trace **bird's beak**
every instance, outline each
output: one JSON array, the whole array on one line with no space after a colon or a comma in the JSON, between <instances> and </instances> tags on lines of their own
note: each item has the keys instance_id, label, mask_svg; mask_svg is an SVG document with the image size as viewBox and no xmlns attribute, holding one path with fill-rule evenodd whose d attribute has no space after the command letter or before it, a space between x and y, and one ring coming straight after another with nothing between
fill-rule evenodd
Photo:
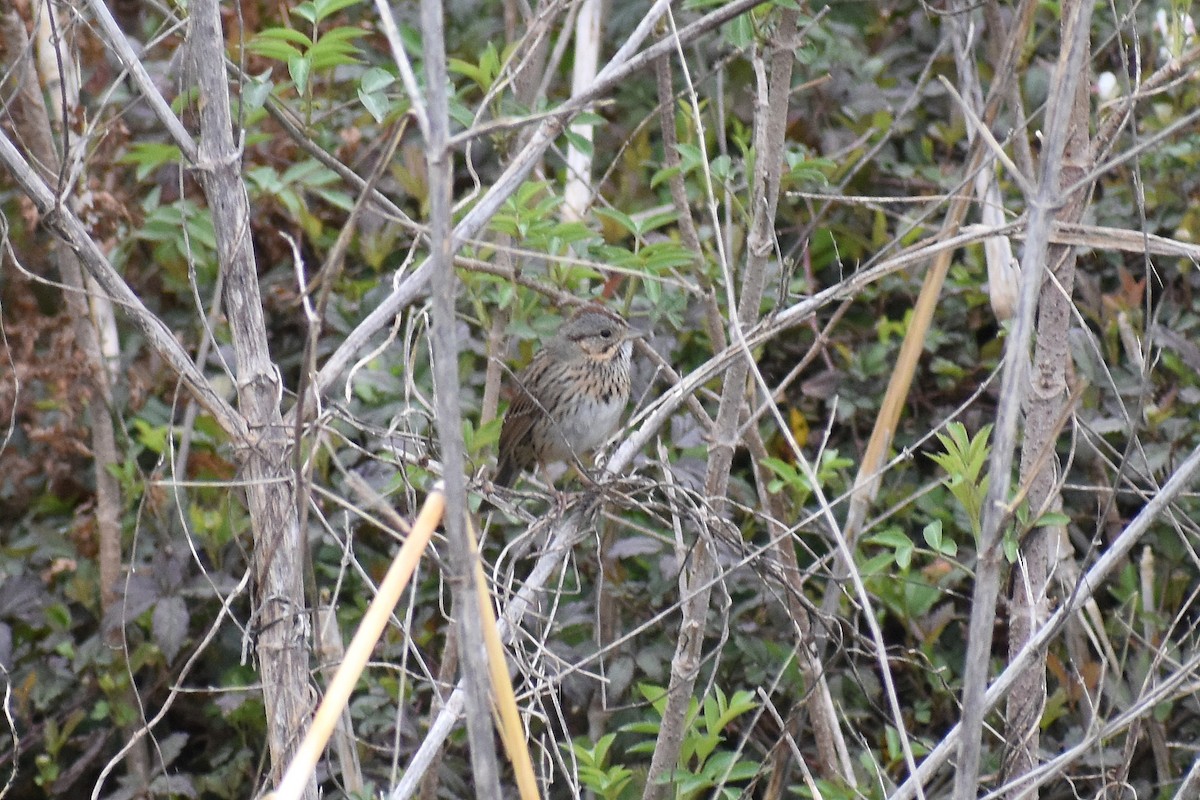
<instances>
[{"instance_id":1,"label":"bird's beak","mask_svg":"<svg viewBox=\"0 0 1200 800\"><path fill-rule=\"evenodd\" d=\"M637 339L644 340L648 338L648 334L641 331L631 330L625 334L625 340L632 340Z\"/></svg>"}]
</instances>

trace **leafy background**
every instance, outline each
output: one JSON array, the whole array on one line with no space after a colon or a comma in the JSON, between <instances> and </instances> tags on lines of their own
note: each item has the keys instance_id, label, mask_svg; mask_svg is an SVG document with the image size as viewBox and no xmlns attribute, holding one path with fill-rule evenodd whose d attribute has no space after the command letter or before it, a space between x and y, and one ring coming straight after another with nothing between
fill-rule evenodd
<instances>
[{"instance_id":1,"label":"leafy background","mask_svg":"<svg viewBox=\"0 0 1200 800\"><path fill-rule=\"evenodd\" d=\"M17 188L2 188L8 250L0 276L0 654L10 726L0 745L10 796L133 796L244 797L266 786L265 713L250 644L255 624L246 591L249 525L231 446L210 418L193 412L173 373L132 328L121 327L112 398L95 398L46 255L46 233ZM837 592L832 543L812 513L819 504L786 439L799 441L839 519L923 279L921 266L886 276L753 352L778 412L754 419L766 453L737 452L729 489L731 535L718 540L719 572L675 797L886 796L908 775L861 606ZM744 258L754 154L754 50L769 45L779 9L765 3L683 51L699 101L694 112L675 64L677 169L666 166L653 68L619 86L577 121L594 125L592 205L581 220L563 217L566 134L480 235L460 249L458 313L466 445L475 503L499 433L482 400L501 375L488 356L518 367L556 327L569 299L601 298L651 335L650 348L684 376L714 353L706 310L727 312L726 293ZM290 395L299 387L310 330L297 268L325 299L316 359L333 350L425 252L417 233L429 210L424 146L371 5L348 1L240 5L225 12L226 32L271 352ZM967 123L936 75L957 82L946 9L910 3L803 6L774 243L761 314L772 315L936 232L950 195L963 190ZM693 532L678 532L669 487L699 491L710 441L682 410L642 454L552 589L553 599L513 647L521 698L548 796L639 797L656 736L679 625L680 581ZM990 309L982 246L956 252L868 526L854 548L918 760L957 720L976 545L1004 329ZM1059 444L1066 528L1079 563L1102 551L1194 445L1200 392L1195 263L1090 246L1079 250L1071 372L1080 397ZM1196 498L1183 497L1046 655L1048 695L1041 725L1045 758L1082 746L1042 789L1045 796L1174 797L1195 756L1198 699L1185 687L1143 708L1148 689L1171 678L1195 649ZM136 292L228 391L229 331L219 312L204 322L220 281L212 223L194 179L84 20L69 23L89 132L82 144L98 239ZM356 505L346 475L360 476L409 516L437 475L426 305L418 301L327 397L302 449L311 463L308 524L314 598L332 606L347 640L395 549L389 533ZM435 714L450 592L432 558L403 602L350 706L366 795L394 784ZM571 48L563 7L548 6L550 41L565 48L534 108L520 102L509 79L521 5L458 0L445 5L455 130L544 111L569 96ZM1164 130L1198 103L1186 2L1162 9L1139 4L1095 9L1090 78L1114 72L1119 92L1176 58L1180 78L1137 106L1118 153ZM1087 222L1190 242L1200 234L1195 202L1200 140L1192 124L1101 174ZM858 781L854 788L815 763L808 781L790 754L815 758L803 707L813 688L797 666L795 620L768 551L774 522L787 532L803 571L803 592ZM88 407L111 414L118 437L123 576L117 612L102 612ZM527 529L564 512L541 483L525 483L514 513L494 517L484 546L500 604L528 572ZM195 123L175 9L133 3L122 22L187 124ZM1020 55L1019 94L1031 119L1001 121L1033 150L1059 44L1058 4L1042 3ZM501 173L529 125L512 123L472 138L454 161L459 214ZM406 218L370 205L355 222L343 266L326 264L359 196L314 149L364 176L380 167L379 188ZM150 781L122 767L101 779L124 736L167 708L152 726ZM440 766L442 797L470 792L464 738L454 737ZM615 3L603 19L604 53L612 53L646 12L640 4ZM704 258L683 246L669 182L682 176ZM637 359L637 408L670 386L646 352ZM419 80L425 77L415 6L394 9ZM974 54L986 82L1003 32L984 26ZM1138 726L1100 735L1101 722L1138 708ZM328 796L348 791L332 760L318 774ZM995 778L1004 743L985 738L985 773ZM998 172L1013 218L1023 210L1019 189ZM999 610L992 661L1004 660L1005 608ZM717 379L696 393L711 412ZM678 7L681 23L714 3ZM567 475L568 504L587 500ZM1094 95L1094 121L1106 114L1108 97ZM926 796L948 796L948 784L933 783Z\"/></svg>"}]
</instances>

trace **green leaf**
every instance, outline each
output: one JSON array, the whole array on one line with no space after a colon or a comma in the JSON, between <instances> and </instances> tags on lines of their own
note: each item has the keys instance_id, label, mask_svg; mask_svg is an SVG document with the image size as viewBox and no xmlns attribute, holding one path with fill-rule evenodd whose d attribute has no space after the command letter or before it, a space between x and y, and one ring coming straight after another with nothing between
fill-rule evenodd
<instances>
[{"instance_id":1,"label":"green leaf","mask_svg":"<svg viewBox=\"0 0 1200 800\"><path fill-rule=\"evenodd\" d=\"M302 184L309 188L333 185L337 184L340 180L339 176L326 166L313 158L306 158L289 166L281 175L282 182L286 184Z\"/></svg>"},{"instance_id":2,"label":"green leaf","mask_svg":"<svg viewBox=\"0 0 1200 800\"><path fill-rule=\"evenodd\" d=\"M483 85L485 78L483 71L477 66L461 59L453 58L447 58L447 68L449 72L459 74L469 78L478 85Z\"/></svg>"},{"instance_id":3,"label":"green leaf","mask_svg":"<svg viewBox=\"0 0 1200 800\"><path fill-rule=\"evenodd\" d=\"M596 233L581 222L573 221L574 222L554 223L548 231L548 236L559 242L570 244L598 238Z\"/></svg>"},{"instance_id":4,"label":"green leaf","mask_svg":"<svg viewBox=\"0 0 1200 800\"><path fill-rule=\"evenodd\" d=\"M650 181L650 188L654 188L664 181L668 180L682 171L680 165L673 166L661 169L655 172Z\"/></svg>"},{"instance_id":5,"label":"green leaf","mask_svg":"<svg viewBox=\"0 0 1200 800\"><path fill-rule=\"evenodd\" d=\"M266 77L270 74L246 81L243 85L241 96L247 110L257 110L263 108L274 86L273 82Z\"/></svg>"},{"instance_id":6,"label":"green leaf","mask_svg":"<svg viewBox=\"0 0 1200 800\"><path fill-rule=\"evenodd\" d=\"M722 28L724 37L731 47L740 50L747 48L752 44L755 36L754 26L749 14L741 14Z\"/></svg>"},{"instance_id":7,"label":"green leaf","mask_svg":"<svg viewBox=\"0 0 1200 800\"><path fill-rule=\"evenodd\" d=\"M941 555L952 558L957 555L957 543L951 538L945 536L941 520L933 520L923 530L923 535L926 541L933 550Z\"/></svg>"},{"instance_id":8,"label":"green leaf","mask_svg":"<svg viewBox=\"0 0 1200 800\"><path fill-rule=\"evenodd\" d=\"M353 208L355 204L355 197L348 192L344 191L321 188L314 191L316 196L333 207L349 213Z\"/></svg>"},{"instance_id":9,"label":"green leaf","mask_svg":"<svg viewBox=\"0 0 1200 800\"><path fill-rule=\"evenodd\" d=\"M48 606L45 612L45 616L47 620L55 629L65 631L71 629L71 614L69 609L65 604L59 603L53 603Z\"/></svg>"},{"instance_id":10,"label":"green leaf","mask_svg":"<svg viewBox=\"0 0 1200 800\"><path fill-rule=\"evenodd\" d=\"M944 449L943 453L931 454L931 459L945 470L947 475L944 483L966 512L970 520L973 533L978 537L983 504L989 488L989 476L984 473L989 452L988 440L992 426L986 424L975 437L970 437L961 423L954 422L947 425L946 432L937 435Z\"/></svg>"},{"instance_id":11,"label":"green leaf","mask_svg":"<svg viewBox=\"0 0 1200 800\"><path fill-rule=\"evenodd\" d=\"M322 71L338 66L344 66L361 63L359 57L361 50L351 40L362 36L364 32L356 28L339 28L326 34L306 53L315 70Z\"/></svg>"},{"instance_id":12,"label":"green leaf","mask_svg":"<svg viewBox=\"0 0 1200 800\"><path fill-rule=\"evenodd\" d=\"M678 213L673 207L668 209L640 217L639 226L639 235L643 235L666 225L678 222ZM671 244L669 243L658 243L661 244Z\"/></svg>"},{"instance_id":13,"label":"green leaf","mask_svg":"<svg viewBox=\"0 0 1200 800\"><path fill-rule=\"evenodd\" d=\"M364 107L372 116L377 124L382 123L387 116L391 108L389 100L381 93L368 93L359 88L358 95L360 101Z\"/></svg>"},{"instance_id":14,"label":"green leaf","mask_svg":"<svg viewBox=\"0 0 1200 800\"><path fill-rule=\"evenodd\" d=\"M582 111L573 118L572 126L579 126L583 125L596 126L607 124L607 119L596 113L591 111Z\"/></svg>"},{"instance_id":15,"label":"green leaf","mask_svg":"<svg viewBox=\"0 0 1200 800\"><path fill-rule=\"evenodd\" d=\"M256 35L253 41L273 41L288 42L302 47L306 49L312 46L313 40L303 33L295 29L284 27L273 27L265 30Z\"/></svg>"},{"instance_id":16,"label":"green leaf","mask_svg":"<svg viewBox=\"0 0 1200 800\"><path fill-rule=\"evenodd\" d=\"M362 0L316 0L312 4L315 10L315 22L318 23L328 18L339 11L362 2Z\"/></svg>"},{"instance_id":17,"label":"green leaf","mask_svg":"<svg viewBox=\"0 0 1200 800\"><path fill-rule=\"evenodd\" d=\"M361 28L354 26L339 26L323 33L320 37L320 42L325 42L333 44L350 44L366 35L367 31Z\"/></svg>"},{"instance_id":18,"label":"green leaf","mask_svg":"<svg viewBox=\"0 0 1200 800\"><path fill-rule=\"evenodd\" d=\"M732 174L733 163L729 155L719 155L710 162L710 170L715 180L722 182L728 179Z\"/></svg>"},{"instance_id":19,"label":"green leaf","mask_svg":"<svg viewBox=\"0 0 1200 800\"><path fill-rule=\"evenodd\" d=\"M567 128L563 134L573 148L591 158L594 152L592 141L584 135L574 130Z\"/></svg>"},{"instance_id":20,"label":"green leaf","mask_svg":"<svg viewBox=\"0 0 1200 800\"><path fill-rule=\"evenodd\" d=\"M467 77L479 87L484 93L489 92L499 74L500 58L494 44L490 43L480 55L480 62L476 65L461 59L451 58L447 60L447 67L449 71Z\"/></svg>"},{"instance_id":21,"label":"green leaf","mask_svg":"<svg viewBox=\"0 0 1200 800\"><path fill-rule=\"evenodd\" d=\"M152 172L162 166L170 164L179 164L182 158L179 146L158 142L134 142L130 144L128 152L119 159L120 163L132 164L136 165L135 174L138 180L143 180Z\"/></svg>"},{"instance_id":22,"label":"green leaf","mask_svg":"<svg viewBox=\"0 0 1200 800\"><path fill-rule=\"evenodd\" d=\"M480 62L480 67L487 79L487 86L483 87L486 91L490 90L496 78L499 74L500 66L500 56L493 42L489 42L481 55Z\"/></svg>"},{"instance_id":23,"label":"green leaf","mask_svg":"<svg viewBox=\"0 0 1200 800\"><path fill-rule=\"evenodd\" d=\"M870 537L866 542L889 548L893 551L895 562L902 569L906 569L910 566L914 547L912 540L900 528L892 527Z\"/></svg>"},{"instance_id":24,"label":"green leaf","mask_svg":"<svg viewBox=\"0 0 1200 800\"><path fill-rule=\"evenodd\" d=\"M929 547L935 551L940 552L943 539L942 528L942 524L940 520L935 520L926 525L923 531L923 536Z\"/></svg>"},{"instance_id":25,"label":"green leaf","mask_svg":"<svg viewBox=\"0 0 1200 800\"><path fill-rule=\"evenodd\" d=\"M793 465L780 459L772 457L762 459L761 464L777 475L781 479L780 484L803 485L803 481L799 472ZM777 491L776 488L771 491Z\"/></svg>"},{"instance_id":26,"label":"green leaf","mask_svg":"<svg viewBox=\"0 0 1200 800\"><path fill-rule=\"evenodd\" d=\"M288 28L277 27L261 31L248 43L247 47L250 52L268 57L286 63L289 59L298 56L312 47L313 41L301 32Z\"/></svg>"},{"instance_id":27,"label":"green leaf","mask_svg":"<svg viewBox=\"0 0 1200 800\"><path fill-rule=\"evenodd\" d=\"M1006 559L1010 563L1015 563L1019 555L1019 544L1016 536L1009 533L1003 539L1003 548Z\"/></svg>"},{"instance_id":28,"label":"green leaf","mask_svg":"<svg viewBox=\"0 0 1200 800\"><path fill-rule=\"evenodd\" d=\"M153 425L140 417L134 420L135 437L138 442L152 452L161 455L166 451L168 438L168 428L164 425Z\"/></svg>"},{"instance_id":29,"label":"green leaf","mask_svg":"<svg viewBox=\"0 0 1200 800\"><path fill-rule=\"evenodd\" d=\"M312 63L307 57L301 56L289 58L287 63L290 75L296 87L298 93L302 95L306 94L308 84L308 80L312 69Z\"/></svg>"},{"instance_id":30,"label":"green leaf","mask_svg":"<svg viewBox=\"0 0 1200 800\"><path fill-rule=\"evenodd\" d=\"M681 143L676 144L676 148L681 158L681 165L685 172L690 172L697 168L703 161L703 153L699 147L686 143Z\"/></svg>"},{"instance_id":31,"label":"green leaf","mask_svg":"<svg viewBox=\"0 0 1200 800\"><path fill-rule=\"evenodd\" d=\"M1032 527L1058 526L1067 526L1070 522L1070 517L1064 513L1058 512L1047 512L1037 519Z\"/></svg>"},{"instance_id":32,"label":"green leaf","mask_svg":"<svg viewBox=\"0 0 1200 800\"><path fill-rule=\"evenodd\" d=\"M396 82L396 77L386 70L376 67L371 67L365 71L360 79L360 87L361 91L369 93L381 92L386 88Z\"/></svg>"},{"instance_id":33,"label":"green leaf","mask_svg":"<svg viewBox=\"0 0 1200 800\"><path fill-rule=\"evenodd\" d=\"M314 25L316 24L317 16L315 5L313 2L304 2L291 9L290 13Z\"/></svg>"},{"instance_id":34,"label":"green leaf","mask_svg":"<svg viewBox=\"0 0 1200 800\"><path fill-rule=\"evenodd\" d=\"M469 436L464 435L465 443L468 454L477 455L498 442L503 419L497 417L477 430L472 429ZM469 424L464 423L464 429Z\"/></svg>"},{"instance_id":35,"label":"green leaf","mask_svg":"<svg viewBox=\"0 0 1200 800\"><path fill-rule=\"evenodd\" d=\"M693 254L680 244L674 241L654 242L642 248L639 254L642 265L646 272L652 274L660 274L674 268L690 266L693 262L694 258Z\"/></svg>"},{"instance_id":36,"label":"green leaf","mask_svg":"<svg viewBox=\"0 0 1200 800\"><path fill-rule=\"evenodd\" d=\"M638 230L638 225L631 216L614 208L598 208L595 213L616 223L625 229L629 233L636 235Z\"/></svg>"},{"instance_id":37,"label":"green leaf","mask_svg":"<svg viewBox=\"0 0 1200 800\"><path fill-rule=\"evenodd\" d=\"M301 55L301 51L288 43L280 41L252 41L247 47L250 52L285 63L290 59Z\"/></svg>"}]
</instances>

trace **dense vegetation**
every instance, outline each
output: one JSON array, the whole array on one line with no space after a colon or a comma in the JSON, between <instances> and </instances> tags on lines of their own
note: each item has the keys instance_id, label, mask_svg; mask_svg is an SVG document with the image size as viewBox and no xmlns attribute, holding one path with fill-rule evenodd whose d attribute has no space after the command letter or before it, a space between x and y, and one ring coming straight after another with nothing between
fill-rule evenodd
<instances>
[{"instance_id":1,"label":"dense vegetation","mask_svg":"<svg viewBox=\"0 0 1200 800\"><path fill-rule=\"evenodd\" d=\"M464 459L470 509L487 494L509 379L577 303L599 300L650 335L637 352L629 422L589 471L528 478L484 515L483 563L498 614L528 602L506 651L542 793L548 797L911 797L913 767L929 758L923 796L1194 797L1200 789L1196 622L1200 507L1189 487L1200 405L1198 118L1197 50L1188 4L1083 7L1077 3L762 3L713 22L732 3L693 0L659 16L644 3L612 3L600 19L600 66L654 18L634 52L667 45L572 105L572 68L585 61L580 2L446 2L444 64L427 63L437 33L409 2L386 16L365 0L227 4L220 14L237 157L209 149L211 95L195 83L223 54L187 44L207 5L112 4L126 39L101 23L103 4L3 9L4 131L4 251L0 274L0 665L5 694L0 756L8 797L248 797L274 786L295 741L272 692L279 647L297 647L292 673L319 695L354 631L404 534L381 504L412 520L454 451ZM395 786L430 733L459 672L450 617L460 582L454 541L439 537L415 574L349 703L349 746L331 751L316 775L325 796L374 796ZM409 772L425 797L489 796L461 725L427 773ZM232 165L249 202L249 230L228 225L213 202L222 168ZM73 218L144 308L115 293L80 244L60 243ZM452 161L444 174L429 143L443 69ZM430 282L446 223L457 225L454 284ZM255 373L242 326L257 308L271 369ZM460 419L448 418L433 376L457 376ZM981 692L1000 675L1015 676L985 708ZM1004 238L1023 267L1019 278L989 235ZM296 594L268 573L295 564ZM258 287L233 265L242 244ZM313 637L318 605L337 623ZM1004 672L1048 625L1031 658ZM453 290L452 321L432 298ZM517 796L502 760L502 796Z\"/></svg>"}]
</instances>

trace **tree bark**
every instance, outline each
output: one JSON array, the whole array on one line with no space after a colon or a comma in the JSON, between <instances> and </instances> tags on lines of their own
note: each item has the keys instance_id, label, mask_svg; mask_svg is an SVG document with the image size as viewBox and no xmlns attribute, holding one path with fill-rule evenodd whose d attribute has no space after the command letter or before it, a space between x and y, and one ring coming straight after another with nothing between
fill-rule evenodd
<instances>
[{"instance_id":1,"label":"tree bark","mask_svg":"<svg viewBox=\"0 0 1200 800\"><path fill-rule=\"evenodd\" d=\"M281 376L271 360L250 233L249 203L239 172L240 153L233 139L219 5L215 0L199 0L191 5L187 43L197 86L201 133L198 148L197 174L211 209L225 288L224 299L235 352L237 403L249 430L247 441L237 443L254 539L255 627L271 758L270 783L277 784L307 728L312 708L308 669L310 621L302 592L303 546L296 513L294 474L289 456L290 443L280 410ZM305 797L316 797L315 782L310 781Z\"/></svg>"},{"instance_id":2,"label":"tree bark","mask_svg":"<svg viewBox=\"0 0 1200 800\"><path fill-rule=\"evenodd\" d=\"M104 644L118 654L123 652L123 628L114 618L121 601L122 552L121 488L112 470L119 462L111 412L113 406L112 385L100 336L88 306L89 287L78 256L59 239L50 243L51 257L67 289L62 295L74 328L77 347L87 362L91 383L87 412L94 464L96 529L99 542L98 562L101 617L105 623ZM16 95L7 102L13 125L30 150L29 155L44 181L55 182L61 166L50 117L42 96L33 60L22 56L32 49L23 23L12 7L0 12L0 61L6 65ZM147 788L150 780L150 755L144 741L139 740L129 751L126 764L133 787ZM127 684L122 689L123 700L133 709L140 708L134 686ZM37 12L48 26L50 7L44 4ZM126 739L133 739L137 724L123 726ZM48 59L57 73L58 59ZM57 41L57 37L48 36L45 42ZM116 669L125 670L118 660Z\"/></svg>"},{"instance_id":3,"label":"tree bark","mask_svg":"<svg viewBox=\"0 0 1200 800\"><path fill-rule=\"evenodd\" d=\"M705 478L705 494L712 499L711 519L698 527L696 543L691 552L691 560L680 576L682 622L672 666L665 708L642 799L661 800L673 791L669 776L676 769L685 732L684 723L698 675L712 580L717 568L708 530L710 524L724 524L725 498L737 435L739 416L746 396L751 354L745 347L742 356L731 364L725 376ZM783 158L782 153L794 59L793 48L799 14L790 8L780 10L774 44L770 52L769 78L760 65L755 128L755 145L758 156L750 198L754 213L746 244L746 260L740 296L735 303L733 283L726 283L732 342L744 345L744 331L758 321L768 258L774 251L774 224ZM732 281L731 270L726 270L726 281Z\"/></svg>"},{"instance_id":4,"label":"tree bark","mask_svg":"<svg viewBox=\"0 0 1200 800\"><path fill-rule=\"evenodd\" d=\"M1054 449L1068 396L1067 371L1070 357L1068 335L1073 313L1071 296L1075 280L1075 248L1056 244L1047 249L1048 278L1041 287L1033 362L1025 408L1025 425L1020 461L1020 485L1028 487L1026 498L1031 520L1063 508L1059 488L1060 464ZM1035 527L1022 541L1010 584L1009 625L1009 658L1018 653L1049 615L1049 590L1056 561L1067 557L1069 542L1063 525ZM1046 698L1045 661L1030 664L1021 674L1008 698L1005 723L1007 748L1000 776L1004 782L1026 775L1037 765L1040 724ZM1089 80L1078 80L1060 178L1060 187L1072 186L1092 168L1089 135ZM1073 223L1081 221L1091 191L1085 188L1070 195L1056 217L1058 222ZM1036 789L1026 792L1016 788L1009 798L1036 797ZM1064 19L1064 40L1070 35Z\"/></svg>"},{"instance_id":5,"label":"tree bark","mask_svg":"<svg viewBox=\"0 0 1200 800\"><path fill-rule=\"evenodd\" d=\"M1071 133L1074 101L1089 57L1088 34L1092 11L1090 3L1063 4L1062 16L1067 22L1048 102L1046 132L1036 189L1026 200L1029 208L1028 233L1022 257L1021 292L1016 316L1004 349L1003 374L994 439L989 462L989 487L984 503L963 677L961 734L953 797L959 800L977 797L982 739L995 610L1000 588L1004 532L1011 521L1010 500L1010 478L1022 403L1027 394L1030 350L1037 300L1041 295L1050 238L1060 197L1062 162Z\"/></svg>"}]
</instances>

